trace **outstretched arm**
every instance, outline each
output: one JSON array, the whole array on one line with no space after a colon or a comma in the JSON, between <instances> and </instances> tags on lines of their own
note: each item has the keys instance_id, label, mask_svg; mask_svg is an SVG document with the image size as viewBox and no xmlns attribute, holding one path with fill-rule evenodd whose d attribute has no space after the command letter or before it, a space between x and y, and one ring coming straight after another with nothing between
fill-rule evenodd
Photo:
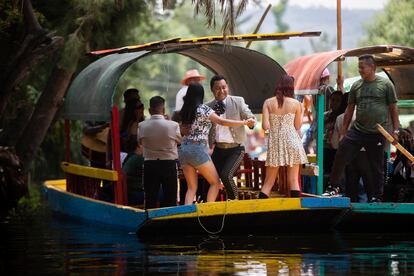
<instances>
[{"instance_id":1,"label":"outstretched arm","mask_svg":"<svg viewBox=\"0 0 414 276\"><path fill-rule=\"evenodd\" d=\"M213 123L218 124L225 126L240 126L247 125L251 124L254 119L248 118L250 119L240 121L236 120L225 119L219 116L214 112L209 116L209 118Z\"/></svg>"}]
</instances>

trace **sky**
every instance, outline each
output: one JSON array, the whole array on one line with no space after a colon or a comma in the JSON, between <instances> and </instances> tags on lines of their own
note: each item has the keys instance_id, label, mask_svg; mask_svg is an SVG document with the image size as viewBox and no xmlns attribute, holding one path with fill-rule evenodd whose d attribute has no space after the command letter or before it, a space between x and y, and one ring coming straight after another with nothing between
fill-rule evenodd
<instances>
[{"instance_id":1,"label":"sky","mask_svg":"<svg viewBox=\"0 0 414 276\"><path fill-rule=\"evenodd\" d=\"M341 3L342 9L379 9L377 10L383 9L386 4L387 4L389 0L342 0ZM295 5L303 7L310 7L321 6L329 8L336 8L337 0L289 0L289 5ZM271 0L267 2L274 4L280 1L278 0Z\"/></svg>"}]
</instances>

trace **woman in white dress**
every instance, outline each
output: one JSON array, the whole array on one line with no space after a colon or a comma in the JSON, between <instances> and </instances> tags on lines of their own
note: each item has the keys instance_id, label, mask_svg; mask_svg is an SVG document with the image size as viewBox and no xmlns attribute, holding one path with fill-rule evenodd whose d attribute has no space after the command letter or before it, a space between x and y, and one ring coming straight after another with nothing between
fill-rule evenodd
<instances>
[{"instance_id":1,"label":"woman in white dress","mask_svg":"<svg viewBox=\"0 0 414 276\"><path fill-rule=\"evenodd\" d=\"M287 181L290 188L290 193L291 197L300 197L300 191L298 178L299 176L299 169L301 164L307 163L307 158L299 135L299 131L302 124L302 107L300 102L293 98L294 84L294 78L285 74L277 84L275 91L275 97L270 98L265 101L263 106L262 121L262 127L265 131L269 131L267 157L265 165L266 167L266 177L258 198L268 198L275 181L278 174L278 170L280 166L287 166Z\"/></svg>"}]
</instances>

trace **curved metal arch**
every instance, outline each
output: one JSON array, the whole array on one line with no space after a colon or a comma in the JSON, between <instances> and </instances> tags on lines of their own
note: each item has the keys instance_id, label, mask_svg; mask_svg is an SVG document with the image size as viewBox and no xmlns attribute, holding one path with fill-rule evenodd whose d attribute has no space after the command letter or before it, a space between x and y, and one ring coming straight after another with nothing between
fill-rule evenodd
<instances>
[{"instance_id":1,"label":"curved metal arch","mask_svg":"<svg viewBox=\"0 0 414 276\"><path fill-rule=\"evenodd\" d=\"M113 99L119 79L129 66L143 57L153 54L177 53L191 58L216 73L226 77L232 94L244 97L253 112L260 113L264 100L272 96L277 81L280 76L286 73L280 65L270 57L253 50L231 45L212 44L205 45L179 46L160 50L129 53L113 54L106 56L92 63L83 70L79 74L72 83L65 99L64 118L74 120L109 121L111 117L111 110Z\"/></svg>"}]
</instances>

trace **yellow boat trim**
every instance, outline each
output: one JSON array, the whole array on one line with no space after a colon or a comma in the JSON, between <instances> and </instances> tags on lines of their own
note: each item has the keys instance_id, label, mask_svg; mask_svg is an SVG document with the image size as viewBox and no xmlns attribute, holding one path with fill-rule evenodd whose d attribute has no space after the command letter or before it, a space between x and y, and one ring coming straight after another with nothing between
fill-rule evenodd
<instances>
[{"instance_id":1,"label":"yellow boat trim","mask_svg":"<svg viewBox=\"0 0 414 276\"><path fill-rule=\"evenodd\" d=\"M66 162L62 162L61 165L62 170L66 173L68 173L76 175L89 177L99 179L111 181L117 181L118 179L118 175L116 171L104 169L90 167L88 166L77 165L72 163Z\"/></svg>"},{"instance_id":2,"label":"yellow boat trim","mask_svg":"<svg viewBox=\"0 0 414 276\"><path fill-rule=\"evenodd\" d=\"M321 32L317 31L313 31L309 32L287 32L281 33L259 34L244 34L223 36L219 35L213 36L209 36L190 38L185 38L181 39L176 37L164 40L162 40L141 44L135 45L131 45L119 48L98 50L90 52L87 54L96 55L105 55L113 53L124 52L134 52L146 50L162 49L164 48L175 47L183 45L189 45L206 44L224 41L232 41L236 42L249 41L272 40L281 40L288 39L291 37L309 37L320 36Z\"/></svg>"},{"instance_id":3,"label":"yellow boat trim","mask_svg":"<svg viewBox=\"0 0 414 276\"><path fill-rule=\"evenodd\" d=\"M233 201L213 202L196 204L197 212L188 213L154 218L151 219L156 220L163 220L177 218L190 218L200 216L211 216L227 214L228 215L232 215L252 213L270 212L279 211L306 210L310 208L301 208L301 198L270 198L272 199L237 200Z\"/></svg>"},{"instance_id":4,"label":"yellow boat trim","mask_svg":"<svg viewBox=\"0 0 414 276\"><path fill-rule=\"evenodd\" d=\"M66 180L64 179L61 179L57 180L49 180L45 181L45 186L49 187L53 187L61 190L66 191Z\"/></svg>"}]
</instances>

